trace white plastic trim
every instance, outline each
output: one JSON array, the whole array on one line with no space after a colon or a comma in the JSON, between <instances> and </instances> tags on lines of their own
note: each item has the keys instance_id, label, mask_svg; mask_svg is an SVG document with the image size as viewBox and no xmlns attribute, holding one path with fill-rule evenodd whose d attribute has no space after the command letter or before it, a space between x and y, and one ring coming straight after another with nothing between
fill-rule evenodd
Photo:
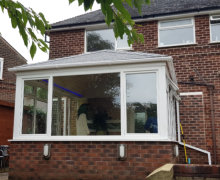
<instances>
[{"instance_id":1,"label":"white plastic trim","mask_svg":"<svg viewBox=\"0 0 220 180\"><path fill-rule=\"evenodd\" d=\"M179 96L188 96L199 95L203 95L203 92L183 92L179 94L181 95Z\"/></svg>"},{"instance_id":2,"label":"white plastic trim","mask_svg":"<svg viewBox=\"0 0 220 180\"><path fill-rule=\"evenodd\" d=\"M39 140L44 141L49 140L54 141L58 140L63 141L67 140L68 141L99 141L103 140L110 141L173 141L168 136L168 122L166 119L166 79L166 64L164 61L163 63L147 64L127 65L109 66L106 70L101 67L88 68L75 68L74 70L71 68L65 70L61 70L45 71L40 74L38 70L34 75L33 72L26 72L20 73L17 77L16 98L16 102L14 130L13 140L28 140ZM123 126L121 133L121 136L70 136L51 136L51 120L52 104L53 76L62 76L88 74L95 74L110 73L112 72L117 72L121 74L121 105L123 106L121 109L121 122ZM125 120L126 113L125 106L126 101L125 96L125 73L139 73L143 72L157 72L157 76L158 102L158 133L153 134L134 134L130 135L126 134L126 118ZM23 102L23 90L24 80L45 79L49 79L48 90L48 105L47 128L47 134L21 134L22 124Z\"/></svg>"},{"instance_id":3,"label":"white plastic trim","mask_svg":"<svg viewBox=\"0 0 220 180\"><path fill-rule=\"evenodd\" d=\"M209 165L212 165L211 159L211 155L210 152L196 147L194 146L188 145L190 144L185 144L186 147L190 148L203 153L207 154L208 158L208 161ZM183 144L185 143L181 142L180 127L180 120L179 111L177 111L177 118L178 132L178 144L182 145L183 146L185 145ZM177 102L177 109L179 109L179 102Z\"/></svg>"},{"instance_id":4,"label":"white plastic trim","mask_svg":"<svg viewBox=\"0 0 220 180\"><path fill-rule=\"evenodd\" d=\"M1 66L0 71L0 80L3 80L3 71L4 59L2 58L0 58L0 68Z\"/></svg>"}]
</instances>

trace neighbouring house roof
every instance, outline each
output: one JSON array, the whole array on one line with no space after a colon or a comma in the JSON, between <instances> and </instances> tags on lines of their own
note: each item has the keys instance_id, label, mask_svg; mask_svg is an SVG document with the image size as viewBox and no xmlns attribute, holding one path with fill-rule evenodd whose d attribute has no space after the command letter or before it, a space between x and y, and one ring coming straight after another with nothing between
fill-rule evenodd
<instances>
[{"instance_id":1,"label":"neighbouring house roof","mask_svg":"<svg viewBox=\"0 0 220 180\"><path fill-rule=\"evenodd\" d=\"M172 59L172 58L173 57L164 55L148 53L141 52L125 51L103 50L100 51L92 52L67 57L59 58L43 62L32 64L27 64L8 69L10 70L9 71L19 72L30 71L36 71L43 70L56 69L76 67L80 67L101 66L117 65L124 64L146 63L161 62L166 62L171 72L173 81L176 82L176 80Z\"/></svg>"},{"instance_id":2,"label":"neighbouring house roof","mask_svg":"<svg viewBox=\"0 0 220 180\"><path fill-rule=\"evenodd\" d=\"M191 13L203 11L218 10L220 10L220 1L218 0L151 0L151 4L149 5L144 5L142 9L142 16L138 13L137 9L128 7L127 8L133 19L151 18L170 15L174 15L187 13ZM103 15L101 10L97 10L97 11L92 12L75 17L62 21L55 23L51 25L52 29L75 26L87 25L91 24L102 23L104 22L104 15Z\"/></svg>"}]
</instances>

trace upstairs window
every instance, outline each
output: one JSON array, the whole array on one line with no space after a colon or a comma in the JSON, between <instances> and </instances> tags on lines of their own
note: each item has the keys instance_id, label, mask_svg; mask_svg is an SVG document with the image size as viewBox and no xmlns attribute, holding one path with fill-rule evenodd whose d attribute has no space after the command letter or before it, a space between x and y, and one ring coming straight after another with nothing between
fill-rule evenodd
<instances>
[{"instance_id":1,"label":"upstairs window","mask_svg":"<svg viewBox=\"0 0 220 180\"><path fill-rule=\"evenodd\" d=\"M220 15L213 15L215 16L211 16L210 19L210 31L211 35L210 33L211 38L211 42L220 42Z\"/></svg>"},{"instance_id":2,"label":"upstairs window","mask_svg":"<svg viewBox=\"0 0 220 180\"><path fill-rule=\"evenodd\" d=\"M3 78L3 58L0 58L0 80L4 79Z\"/></svg>"},{"instance_id":3,"label":"upstairs window","mask_svg":"<svg viewBox=\"0 0 220 180\"><path fill-rule=\"evenodd\" d=\"M121 49L130 49L130 48L127 42L127 37L125 34L122 40L120 37L116 40L114 34L113 29L104 29L102 30L98 30L86 31L86 48L87 52L90 52L95 51L108 49L112 50Z\"/></svg>"},{"instance_id":4,"label":"upstairs window","mask_svg":"<svg viewBox=\"0 0 220 180\"><path fill-rule=\"evenodd\" d=\"M183 19L177 20L163 21L159 22L159 36L158 41L159 47L168 46L182 45L191 44L195 43L195 32L194 21L191 17L191 19Z\"/></svg>"}]
</instances>

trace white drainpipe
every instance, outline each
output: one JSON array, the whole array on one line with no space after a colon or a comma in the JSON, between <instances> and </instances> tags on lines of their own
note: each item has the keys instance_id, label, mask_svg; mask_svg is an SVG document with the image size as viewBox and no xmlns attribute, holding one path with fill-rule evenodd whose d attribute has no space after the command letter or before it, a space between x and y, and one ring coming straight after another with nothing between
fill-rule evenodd
<instances>
[{"instance_id":1,"label":"white drainpipe","mask_svg":"<svg viewBox=\"0 0 220 180\"><path fill-rule=\"evenodd\" d=\"M178 133L178 143L183 146L184 146L184 143L182 142L181 141L180 127L180 123L179 110L179 101L178 98L176 102L177 112L177 117ZM211 155L210 152L202 149L198 148L197 147L186 144L185 145L185 146L191 149L193 149L200 152L205 153L208 155L208 161L209 165L212 165L211 159Z\"/></svg>"}]
</instances>

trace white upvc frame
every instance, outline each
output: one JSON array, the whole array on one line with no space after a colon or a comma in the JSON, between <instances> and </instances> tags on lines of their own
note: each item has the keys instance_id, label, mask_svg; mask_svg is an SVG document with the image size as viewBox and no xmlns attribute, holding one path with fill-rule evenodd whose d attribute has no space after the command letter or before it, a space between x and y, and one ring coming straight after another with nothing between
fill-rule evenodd
<instances>
[{"instance_id":1,"label":"white upvc frame","mask_svg":"<svg viewBox=\"0 0 220 180\"><path fill-rule=\"evenodd\" d=\"M220 40L216 41L212 41L212 26L211 21L214 20L219 20L220 21L220 18L220 17L217 19L213 19L213 16L220 16L218 15L210 15L209 18L209 22L210 36L210 43L219 43L220 41ZM220 26L220 22L219 23L216 24Z\"/></svg>"},{"instance_id":2,"label":"white upvc frame","mask_svg":"<svg viewBox=\"0 0 220 180\"><path fill-rule=\"evenodd\" d=\"M103 67L97 67L71 68L63 70L58 69L56 70L49 70L41 72L42 76L39 76L39 72L30 72L18 73L17 80L16 96L15 115L14 131L13 140L22 141L171 141L168 136L168 125L167 112L166 83L166 63L159 63L138 64L134 65L125 65L109 66L108 69L103 69ZM104 73L120 73L120 81L121 89L120 87L121 97L121 135L91 136L51 136L52 107L52 103L53 83L53 77L77 75L101 74ZM153 133L129 134L125 131L127 130L126 125L127 121L126 116L126 84L125 78L126 74L135 73L146 73L148 72L155 72L157 79L157 102L158 124L158 133ZM49 79L48 88L48 101L47 124L47 129L46 134L21 134L22 126L23 100L24 80L34 80L36 79Z\"/></svg>"},{"instance_id":3,"label":"white upvc frame","mask_svg":"<svg viewBox=\"0 0 220 180\"><path fill-rule=\"evenodd\" d=\"M195 21L194 17L189 17L191 18L184 18L178 19L166 20L158 21L158 47L167 47L178 46L191 45L196 44L196 40L195 25ZM182 43L176 44L164 45L160 45L160 30L173 29L178 29L183 28L186 27L193 27L193 40L195 40L191 43ZM188 20L186 19L190 19L192 23L193 24L185 25L180 25L169 27L162 27L159 25L163 22L173 22L181 20Z\"/></svg>"},{"instance_id":4,"label":"white upvc frame","mask_svg":"<svg viewBox=\"0 0 220 180\"><path fill-rule=\"evenodd\" d=\"M2 58L0 58L0 80L3 80L3 71L4 59Z\"/></svg>"},{"instance_id":5,"label":"white upvc frame","mask_svg":"<svg viewBox=\"0 0 220 180\"><path fill-rule=\"evenodd\" d=\"M93 31L106 30L110 29L114 30L111 28L102 28L100 29L94 28L90 29L85 29L84 36L84 53L85 53L89 52L87 50L87 32L89 31ZM124 48L117 48L118 44L117 46L118 42L117 42L120 38L119 36L117 40L116 38L114 38L114 42L115 44L114 48L115 52L117 50L132 50L132 44L130 47Z\"/></svg>"}]
</instances>

